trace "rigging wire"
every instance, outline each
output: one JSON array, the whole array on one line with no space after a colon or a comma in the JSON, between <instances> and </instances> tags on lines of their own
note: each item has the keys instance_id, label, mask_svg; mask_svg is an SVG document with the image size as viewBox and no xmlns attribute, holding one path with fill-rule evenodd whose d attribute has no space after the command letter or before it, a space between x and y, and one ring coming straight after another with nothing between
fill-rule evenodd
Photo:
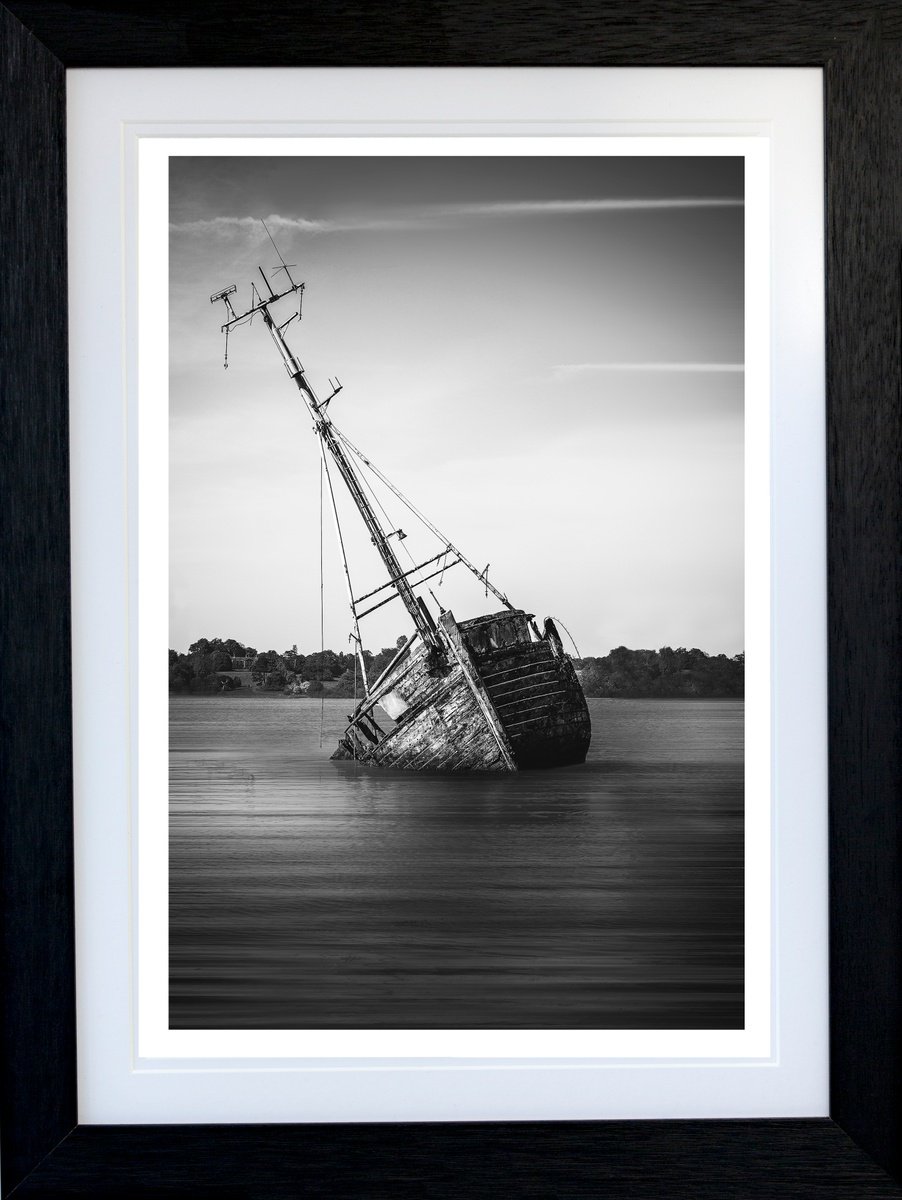
<instances>
[{"instance_id":1,"label":"rigging wire","mask_svg":"<svg viewBox=\"0 0 902 1200\"><path fill-rule=\"evenodd\" d=\"M365 692L368 694L368 683L365 665L363 661L363 645L361 637L349 567L331 475L325 455L326 451L324 440L320 437L321 466L324 471L329 490L336 533L342 559L347 588L348 600L353 622L357 653L360 657L361 675Z\"/></svg>"},{"instance_id":2,"label":"rigging wire","mask_svg":"<svg viewBox=\"0 0 902 1200\"><path fill-rule=\"evenodd\" d=\"M359 477L364 487L381 513L387 525L390 527L394 524L392 520L379 499L374 489L367 479L365 473L361 471ZM414 557L408 547L399 539L400 544L399 548L406 554L412 566L416 565ZM371 468L371 464L365 464Z\"/></svg>"},{"instance_id":3,"label":"rigging wire","mask_svg":"<svg viewBox=\"0 0 902 1200\"><path fill-rule=\"evenodd\" d=\"M385 484L409 510L415 516L438 538L457 554L460 560L486 587L490 591L510 609L514 608L506 595L489 582L485 572L481 573L461 552L379 469L376 465L361 452L334 424L332 429L341 442Z\"/></svg>"},{"instance_id":4,"label":"rigging wire","mask_svg":"<svg viewBox=\"0 0 902 1200\"><path fill-rule=\"evenodd\" d=\"M323 470L324 464L321 457L320 463L319 484L319 562L320 584L320 631L321 637L320 660L320 683L322 688L322 680L324 665L324 567L323 538ZM320 696L321 702L319 739L319 745L322 749L324 738L324 704L325 694L323 689Z\"/></svg>"},{"instance_id":5,"label":"rigging wire","mask_svg":"<svg viewBox=\"0 0 902 1200\"><path fill-rule=\"evenodd\" d=\"M574 638L570 631L558 617L553 617L552 620L563 628L573 645L578 660L582 658Z\"/></svg>"},{"instance_id":6,"label":"rigging wire","mask_svg":"<svg viewBox=\"0 0 902 1200\"><path fill-rule=\"evenodd\" d=\"M356 714L358 706L358 690L357 683L358 661L355 653L354 658L354 713ZM352 754L356 768L357 760L357 748L356 739L351 738Z\"/></svg>"}]
</instances>

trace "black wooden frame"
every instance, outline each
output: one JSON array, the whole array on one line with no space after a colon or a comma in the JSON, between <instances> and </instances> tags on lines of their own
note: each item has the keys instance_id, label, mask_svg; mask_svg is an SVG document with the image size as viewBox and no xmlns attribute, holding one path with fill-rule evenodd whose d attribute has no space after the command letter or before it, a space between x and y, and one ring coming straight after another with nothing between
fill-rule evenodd
<instances>
[{"instance_id":1,"label":"black wooden frame","mask_svg":"<svg viewBox=\"0 0 902 1200\"><path fill-rule=\"evenodd\" d=\"M503 1195L641 1197L899 1197L902 1172L902 586L902 404L900 400L900 235L902 231L902 8L898 0L611 0L537 0L526 7L499 0L381 0L379 4L159 0L151 6L127 0L10 0L0 11L0 328L0 401L3 423L2 642L2 873L5 904L0 1099L4 1196L370 1197ZM66 327L65 67L84 66L416 65L618 65L819 66L824 68L827 165L828 570L829 594L831 969L831 1120L796 1120L297 1126L77 1127L72 866Z\"/></svg>"}]
</instances>

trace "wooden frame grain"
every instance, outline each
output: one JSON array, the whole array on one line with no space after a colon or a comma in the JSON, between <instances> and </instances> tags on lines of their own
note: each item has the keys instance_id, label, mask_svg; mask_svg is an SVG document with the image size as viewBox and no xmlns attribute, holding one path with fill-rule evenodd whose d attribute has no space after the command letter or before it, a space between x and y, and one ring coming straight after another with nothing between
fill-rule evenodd
<instances>
[{"instance_id":1,"label":"wooden frame grain","mask_svg":"<svg viewBox=\"0 0 902 1200\"><path fill-rule=\"evenodd\" d=\"M373 5L157 1L152 7L121 0L9 2L0 12L0 324L0 402L3 416L2 637L2 870L4 902L0 1109L4 1195L178 1197L417 1196L796 1197L901 1197L902 1161L902 555L902 422L900 349L902 196L902 9L896 0L733 0L614 0L610 2L536 0L526 10L499 0L399 0ZM293 1126L77 1126L72 830L66 338L65 68L78 66L515 65L821 66L824 70L827 165L828 570L830 734L831 1120L810 1120Z\"/></svg>"}]
</instances>

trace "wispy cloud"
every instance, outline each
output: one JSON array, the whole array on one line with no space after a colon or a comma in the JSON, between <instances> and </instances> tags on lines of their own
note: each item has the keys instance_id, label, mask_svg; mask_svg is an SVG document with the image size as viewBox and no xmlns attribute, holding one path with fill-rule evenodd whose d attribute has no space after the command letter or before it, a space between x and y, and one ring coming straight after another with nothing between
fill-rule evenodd
<instances>
[{"instance_id":1,"label":"wispy cloud","mask_svg":"<svg viewBox=\"0 0 902 1200\"><path fill-rule=\"evenodd\" d=\"M744 363L678 362L591 362L589 363L563 364L555 365L552 369L557 376L569 376L605 372L647 372L670 373L740 373L744 371Z\"/></svg>"},{"instance_id":2,"label":"wispy cloud","mask_svg":"<svg viewBox=\"0 0 902 1200\"><path fill-rule=\"evenodd\" d=\"M609 212L651 211L708 208L734 208L743 206L743 200L736 198L681 197L648 199L630 198L550 200L461 205L441 210L451 214L466 216L515 216L574 215Z\"/></svg>"},{"instance_id":3,"label":"wispy cloud","mask_svg":"<svg viewBox=\"0 0 902 1200\"><path fill-rule=\"evenodd\" d=\"M203 234L225 237L231 237L241 234L253 234L265 239L266 235L260 217L247 216L243 217L221 216L213 218L170 223L170 231L176 233ZM270 229L309 233L329 232L329 223L300 217L288 218L275 214L270 214L264 218Z\"/></svg>"},{"instance_id":4,"label":"wispy cloud","mask_svg":"<svg viewBox=\"0 0 902 1200\"><path fill-rule=\"evenodd\" d=\"M382 214L368 214L337 219L318 219L270 214L264 218L271 229L280 232L316 235L355 232L400 231L445 225L468 219L517 217L572 216L607 213L743 207L742 199L720 197L674 197L653 199L633 198L546 200L425 206L417 209L404 209ZM250 234L265 238L260 218L251 216L221 216L213 218L171 223L170 232L228 237Z\"/></svg>"}]
</instances>

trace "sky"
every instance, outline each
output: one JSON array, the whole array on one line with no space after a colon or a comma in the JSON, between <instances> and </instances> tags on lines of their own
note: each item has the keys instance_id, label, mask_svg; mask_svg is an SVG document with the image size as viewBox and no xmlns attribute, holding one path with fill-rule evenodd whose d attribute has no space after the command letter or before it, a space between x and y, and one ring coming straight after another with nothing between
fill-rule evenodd
<instances>
[{"instance_id":1,"label":"sky","mask_svg":"<svg viewBox=\"0 0 902 1200\"><path fill-rule=\"evenodd\" d=\"M521 609L560 619L582 655L604 655L614 647L696 646L712 654L743 650L743 187L741 158L348 157L175 157L170 165L170 646L183 651L199 637L231 637L261 649L350 649L346 586L313 424L261 321L232 333L224 371L223 306L210 304L211 294L234 282L238 312L250 305L250 282L279 265L262 217L297 280L306 282L301 318L285 334L321 397L337 375L343 387L328 409L338 428L481 570ZM385 574L333 467L332 481L356 596L383 583ZM388 529L403 528L408 537L392 540L406 569L443 548L382 485L370 479ZM499 603L460 565L430 584L439 603L460 619L499 609ZM398 599L362 622L363 645L376 651L412 629Z\"/></svg>"}]
</instances>

